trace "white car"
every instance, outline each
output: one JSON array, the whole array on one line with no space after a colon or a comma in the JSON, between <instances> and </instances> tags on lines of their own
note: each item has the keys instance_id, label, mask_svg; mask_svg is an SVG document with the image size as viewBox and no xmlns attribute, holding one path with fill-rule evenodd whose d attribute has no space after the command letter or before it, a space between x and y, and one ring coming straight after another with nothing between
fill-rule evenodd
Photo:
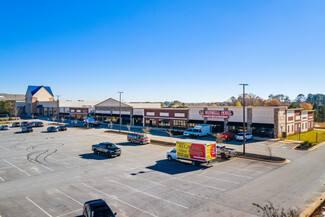
<instances>
[{"instance_id":1,"label":"white car","mask_svg":"<svg viewBox=\"0 0 325 217\"><path fill-rule=\"evenodd\" d=\"M9 130L9 126L7 125L1 125L0 128L0 130Z\"/></svg>"},{"instance_id":2,"label":"white car","mask_svg":"<svg viewBox=\"0 0 325 217\"><path fill-rule=\"evenodd\" d=\"M237 141L243 141L243 136L244 138L243 133L238 133L235 138L236 138ZM246 133L245 136L245 140L252 140L253 139L253 135L249 133Z\"/></svg>"},{"instance_id":3,"label":"white car","mask_svg":"<svg viewBox=\"0 0 325 217\"><path fill-rule=\"evenodd\" d=\"M193 128L190 128L186 130L183 134L185 136L190 136L190 133L195 131L194 130Z\"/></svg>"}]
</instances>

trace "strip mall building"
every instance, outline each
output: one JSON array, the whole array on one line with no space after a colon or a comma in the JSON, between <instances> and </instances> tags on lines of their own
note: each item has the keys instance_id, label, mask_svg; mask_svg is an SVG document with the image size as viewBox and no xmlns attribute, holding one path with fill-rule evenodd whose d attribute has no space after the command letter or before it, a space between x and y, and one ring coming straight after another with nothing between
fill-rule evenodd
<instances>
[{"instance_id":1,"label":"strip mall building","mask_svg":"<svg viewBox=\"0 0 325 217\"><path fill-rule=\"evenodd\" d=\"M97 119L108 122L119 123L119 112L121 108L122 124L128 124L138 126L143 126L168 129L186 129L201 124L211 124L213 132L231 131L237 133L243 130L243 108L230 106L226 107L201 107L179 108L161 108L160 103L123 103L111 98L95 105L95 114ZM314 126L314 111L310 110L294 109L289 109L286 107L277 106L275 107L246 107L246 117L245 119L247 130L256 136L261 136L275 138L282 137L286 135L293 135L302 132L313 130Z\"/></svg>"}]
</instances>

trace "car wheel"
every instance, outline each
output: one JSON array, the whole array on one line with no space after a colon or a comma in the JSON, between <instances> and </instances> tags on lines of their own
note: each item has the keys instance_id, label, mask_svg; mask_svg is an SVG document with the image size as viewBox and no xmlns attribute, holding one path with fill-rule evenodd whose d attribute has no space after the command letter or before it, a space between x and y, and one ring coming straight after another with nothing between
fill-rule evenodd
<instances>
[{"instance_id":1,"label":"car wheel","mask_svg":"<svg viewBox=\"0 0 325 217\"><path fill-rule=\"evenodd\" d=\"M168 160L171 161L172 161L172 157L170 156L168 156Z\"/></svg>"},{"instance_id":2,"label":"car wheel","mask_svg":"<svg viewBox=\"0 0 325 217\"><path fill-rule=\"evenodd\" d=\"M143 145L143 142L141 140L140 145Z\"/></svg>"},{"instance_id":3,"label":"car wheel","mask_svg":"<svg viewBox=\"0 0 325 217\"><path fill-rule=\"evenodd\" d=\"M111 158L111 154L109 153L107 153L107 157Z\"/></svg>"},{"instance_id":4,"label":"car wheel","mask_svg":"<svg viewBox=\"0 0 325 217\"><path fill-rule=\"evenodd\" d=\"M221 157L222 159L226 159L227 158L225 154L223 153L222 152Z\"/></svg>"},{"instance_id":5,"label":"car wheel","mask_svg":"<svg viewBox=\"0 0 325 217\"><path fill-rule=\"evenodd\" d=\"M94 151L94 154L97 155L98 155L98 153L95 149Z\"/></svg>"},{"instance_id":6,"label":"car wheel","mask_svg":"<svg viewBox=\"0 0 325 217\"><path fill-rule=\"evenodd\" d=\"M132 140L129 139L128 142L132 143Z\"/></svg>"}]
</instances>

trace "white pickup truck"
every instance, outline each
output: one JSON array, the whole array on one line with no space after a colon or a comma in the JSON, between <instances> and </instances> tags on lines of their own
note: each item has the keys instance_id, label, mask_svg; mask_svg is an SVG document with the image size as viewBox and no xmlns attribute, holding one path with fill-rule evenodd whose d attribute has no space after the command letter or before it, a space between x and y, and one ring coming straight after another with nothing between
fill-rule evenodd
<instances>
[{"instance_id":1,"label":"white pickup truck","mask_svg":"<svg viewBox=\"0 0 325 217\"><path fill-rule=\"evenodd\" d=\"M223 145L219 144L216 144L216 151L217 155L220 155L222 159L225 159L230 158L234 156L236 156L236 150L231 148L227 148Z\"/></svg>"}]
</instances>

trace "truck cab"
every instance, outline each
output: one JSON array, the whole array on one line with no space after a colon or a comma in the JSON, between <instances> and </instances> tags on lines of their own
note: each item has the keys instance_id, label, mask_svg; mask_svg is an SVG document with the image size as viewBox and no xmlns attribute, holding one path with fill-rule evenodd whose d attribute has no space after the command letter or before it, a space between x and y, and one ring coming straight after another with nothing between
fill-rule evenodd
<instances>
[{"instance_id":1,"label":"truck cab","mask_svg":"<svg viewBox=\"0 0 325 217\"><path fill-rule=\"evenodd\" d=\"M176 160L177 159L176 148L173 148L171 151L167 152L167 159L171 161L172 160Z\"/></svg>"}]
</instances>

